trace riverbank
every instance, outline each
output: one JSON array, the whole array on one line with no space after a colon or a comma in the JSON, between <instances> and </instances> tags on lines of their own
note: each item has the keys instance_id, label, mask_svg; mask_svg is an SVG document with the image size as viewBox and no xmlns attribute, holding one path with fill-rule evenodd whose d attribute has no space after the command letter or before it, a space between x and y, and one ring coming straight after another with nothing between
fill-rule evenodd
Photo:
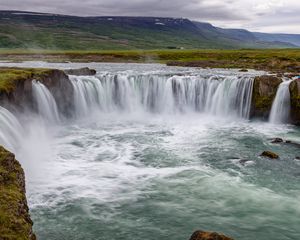
<instances>
[{"instance_id":1,"label":"riverbank","mask_svg":"<svg viewBox=\"0 0 300 240\"><path fill-rule=\"evenodd\" d=\"M230 68L251 69L262 70L279 73L292 72L290 73L300 74L300 49L276 49L254 50L247 49L243 50L139 50L117 51L60 51L38 50L20 50L0 50L0 59L3 61L12 61L16 62L25 61L36 61L61 62L117 62L124 63L128 62L135 63L162 63L173 66L181 66L209 68Z\"/></svg>"},{"instance_id":2,"label":"riverbank","mask_svg":"<svg viewBox=\"0 0 300 240\"><path fill-rule=\"evenodd\" d=\"M25 185L25 175L23 170L19 162L15 158L14 154L9 152L0 146L0 239L4 239L11 240L15 239L32 240L36 239L35 235L32 230L33 223L30 217L29 213L29 209L27 203Z\"/></svg>"}]
</instances>

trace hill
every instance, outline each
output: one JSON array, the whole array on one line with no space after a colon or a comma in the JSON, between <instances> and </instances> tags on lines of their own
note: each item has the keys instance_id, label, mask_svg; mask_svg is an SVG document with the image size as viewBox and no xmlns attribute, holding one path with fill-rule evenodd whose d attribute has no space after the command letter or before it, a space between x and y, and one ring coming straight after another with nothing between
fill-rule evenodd
<instances>
[{"instance_id":1,"label":"hill","mask_svg":"<svg viewBox=\"0 0 300 240\"><path fill-rule=\"evenodd\" d=\"M276 39L267 40L262 40L252 33L246 30L238 29L223 29L215 27L207 23L194 22L187 19L177 18L132 17L84 17L15 11L0 11L0 48L9 49L39 49L62 50L109 50L113 49L117 50L124 49L178 49L182 48L189 49L223 49L246 48L292 48L296 46L288 41L281 42Z\"/></svg>"}]
</instances>

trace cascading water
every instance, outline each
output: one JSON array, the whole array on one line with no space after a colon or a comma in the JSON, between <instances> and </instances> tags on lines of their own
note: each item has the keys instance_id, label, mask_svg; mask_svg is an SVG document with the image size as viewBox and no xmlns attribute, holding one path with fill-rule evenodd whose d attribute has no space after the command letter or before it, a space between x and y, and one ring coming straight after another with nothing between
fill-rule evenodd
<instances>
[{"instance_id":1,"label":"cascading water","mask_svg":"<svg viewBox=\"0 0 300 240\"><path fill-rule=\"evenodd\" d=\"M280 84L276 94L276 96L272 105L271 111L269 119L270 122L276 124L282 123L286 123L289 121L290 113L290 94L289 87L290 83L294 80L290 80L284 81Z\"/></svg>"},{"instance_id":2,"label":"cascading water","mask_svg":"<svg viewBox=\"0 0 300 240\"><path fill-rule=\"evenodd\" d=\"M32 81L32 86L34 97L38 107L38 111L41 116L48 121L54 123L58 123L60 119L58 110L56 102L54 98L48 89L40 82L36 81Z\"/></svg>"},{"instance_id":3,"label":"cascading water","mask_svg":"<svg viewBox=\"0 0 300 240\"><path fill-rule=\"evenodd\" d=\"M17 148L22 137L23 130L19 122L15 116L10 112L6 109L0 106L0 145L2 145L12 151L16 151Z\"/></svg>"},{"instance_id":4,"label":"cascading water","mask_svg":"<svg viewBox=\"0 0 300 240\"><path fill-rule=\"evenodd\" d=\"M34 114L28 112L18 115L22 121L22 127L11 113L0 107L0 143L10 148L21 162L26 174L26 187L29 207L34 224L34 231L39 239L121 239L125 240L140 239L155 240L169 238L173 240L187 239L193 228L199 226L221 232L235 239L279 240L286 239L300 239L299 222L299 161L295 158L299 155L292 143L279 146L270 143L269 138L281 137L299 143L300 129L292 126L266 124L255 121L234 121L223 116L248 118L252 92L253 76L258 73L241 73L231 70L173 68L160 65L146 64L97 64L88 66L98 69L98 76L70 76L74 89L74 104L77 117L90 117L84 121L67 121L63 127L54 125L50 128ZM268 148L280 155L281 161L274 162L263 160L257 155ZM46 100L45 105L50 116L46 114L44 118L51 118L53 111ZM69 68L74 65L60 63L51 67ZM26 135L18 136L23 128ZM90 116L95 110L101 113ZM14 145L19 137L19 147ZM39 83L35 83L42 95ZM210 113L219 117L210 117ZM28 67L35 67L32 62Z\"/></svg>"},{"instance_id":5,"label":"cascading water","mask_svg":"<svg viewBox=\"0 0 300 240\"><path fill-rule=\"evenodd\" d=\"M75 106L77 115L82 116L89 114L89 108L97 108L102 111L108 111L119 110L128 112L139 111L144 111L158 113L182 113L190 111L195 112L202 112L216 115L229 116L235 116L243 118L248 118L250 109L253 82L253 78L248 76L177 76L159 75L155 74L147 75L132 75L124 73L116 74L111 74L105 73L96 77L70 76L75 92Z\"/></svg>"}]
</instances>

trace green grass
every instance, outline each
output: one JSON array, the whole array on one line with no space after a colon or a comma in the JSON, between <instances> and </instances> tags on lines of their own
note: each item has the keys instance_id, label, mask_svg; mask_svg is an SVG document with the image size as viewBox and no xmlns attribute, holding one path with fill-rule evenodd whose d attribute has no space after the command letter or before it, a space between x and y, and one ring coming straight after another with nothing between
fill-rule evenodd
<instances>
[{"instance_id":1,"label":"green grass","mask_svg":"<svg viewBox=\"0 0 300 240\"><path fill-rule=\"evenodd\" d=\"M31 78L38 78L49 73L52 70L44 69L40 69L20 68L0 68L0 92L4 92L8 93L12 91L16 88L17 84L19 81L23 81Z\"/></svg>"},{"instance_id":2,"label":"green grass","mask_svg":"<svg viewBox=\"0 0 300 240\"><path fill-rule=\"evenodd\" d=\"M274 71L299 72L300 62L300 49L268 49L264 50L256 49L226 50L217 50L213 49L203 50L196 49L184 50L101 50L71 50L67 51L55 50L43 50L33 49L29 50L21 49L14 49L6 50L0 50L0 59L12 61L39 60L53 62L63 62L67 61L80 62L127 62L150 63L164 63L174 65L204 67L227 68L249 68Z\"/></svg>"}]
</instances>

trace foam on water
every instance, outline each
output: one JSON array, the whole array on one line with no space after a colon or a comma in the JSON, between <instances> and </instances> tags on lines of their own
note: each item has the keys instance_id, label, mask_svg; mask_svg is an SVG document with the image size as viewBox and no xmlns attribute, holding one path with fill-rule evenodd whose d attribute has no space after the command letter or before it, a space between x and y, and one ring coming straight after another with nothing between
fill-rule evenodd
<instances>
[{"instance_id":1,"label":"foam on water","mask_svg":"<svg viewBox=\"0 0 300 240\"><path fill-rule=\"evenodd\" d=\"M98 76L70 76L75 92L75 119L62 123L49 125L48 120L56 117L51 98L46 97L49 93L38 83L38 91L43 95L40 99L49 99L43 103L47 110L42 119L27 115L22 125L24 136L18 136L20 144L15 154L24 166L26 173L28 199L34 223L34 229L40 239L144 239L153 240L170 238L176 240L187 239L195 229L202 229L223 232L237 239L278 240L298 239L300 235L299 228L300 209L299 164L295 159L299 149L291 145L270 144L270 138L277 137L299 141L299 129L288 125L276 125L248 120L249 108L254 74L249 74L220 70L194 70L178 68L167 68L160 65L139 65L103 64L98 66ZM0 107L0 134L8 135L7 129L15 130L16 118ZM263 150L272 150L280 155L280 160L270 161L259 156ZM6 136L7 143L13 141Z\"/></svg>"}]
</instances>

